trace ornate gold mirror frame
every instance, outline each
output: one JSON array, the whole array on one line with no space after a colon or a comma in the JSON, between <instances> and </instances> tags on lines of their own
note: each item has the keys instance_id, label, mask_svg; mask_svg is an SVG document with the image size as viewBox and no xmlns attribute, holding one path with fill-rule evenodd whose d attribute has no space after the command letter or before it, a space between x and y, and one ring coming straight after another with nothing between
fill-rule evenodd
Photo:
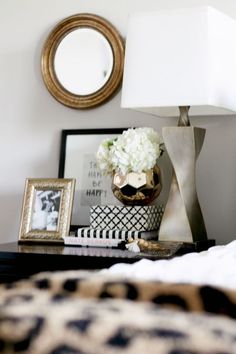
<instances>
[{"instance_id":1,"label":"ornate gold mirror frame","mask_svg":"<svg viewBox=\"0 0 236 354\"><path fill-rule=\"evenodd\" d=\"M77 14L64 19L55 26L49 35L44 45L41 60L41 70L46 87L56 100L69 107L82 109L94 107L103 103L112 97L120 86L123 73L124 55L124 46L123 41L117 30L105 19L99 16L91 14ZM74 93L64 87L58 79L55 69L55 56L58 48L62 40L68 35L78 29L91 29L96 31L102 35L108 43L112 52L113 60L111 72L104 84L104 85L97 90L88 94L80 94Z\"/></svg>"}]
</instances>

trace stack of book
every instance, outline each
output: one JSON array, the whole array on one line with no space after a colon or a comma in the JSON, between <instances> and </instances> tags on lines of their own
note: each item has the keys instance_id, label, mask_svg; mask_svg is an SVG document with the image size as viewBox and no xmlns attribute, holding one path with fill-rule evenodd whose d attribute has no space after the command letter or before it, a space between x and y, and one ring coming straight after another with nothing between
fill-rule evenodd
<instances>
[{"instance_id":1,"label":"stack of book","mask_svg":"<svg viewBox=\"0 0 236 354\"><path fill-rule=\"evenodd\" d=\"M79 228L77 231L75 236L68 236L64 237L64 243L68 245L92 246L95 247L117 247L121 242L126 240L129 238L138 239L142 238L147 240L152 239L157 239L158 230L145 231L143 230L122 230L112 229L114 230L106 229L95 229L88 227L83 228Z\"/></svg>"},{"instance_id":2,"label":"stack of book","mask_svg":"<svg viewBox=\"0 0 236 354\"><path fill-rule=\"evenodd\" d=\"M118 247L121 242L125 241L129 238L138 239L142 238L146 240L157 239L158 235L158 231L162 215L163 215L163 206L114 206L108 205L110 206L94 206L90 208L90 226L88 227L79 228L74 236L68 236L64 237L64 243L67 245L90 246L97 247Z\"/></svg>"}]
</instances>

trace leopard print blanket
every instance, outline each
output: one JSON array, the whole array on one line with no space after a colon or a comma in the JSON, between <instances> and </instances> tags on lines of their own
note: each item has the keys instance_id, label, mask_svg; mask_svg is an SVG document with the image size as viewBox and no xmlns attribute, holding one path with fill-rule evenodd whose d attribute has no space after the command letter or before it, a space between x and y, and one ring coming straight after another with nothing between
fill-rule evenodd
<instances>
[{"instance_id":1,"label":"leopard print blanket","mask_svg":"<svg viewBox=\"0 0 236 354\"><path fill-rule=\"evenodd\" d=\"M11 284L1 285L0 290L0 353L57 354L114 354L143 354L147 352L151 354L225 354L236 353L236 292L207 286L198 286L187 284L172 284L155 282L133 281L107 276L94 272L69 271L67 272L41 273L30 278Z\"/></svg>"}]
</instances>

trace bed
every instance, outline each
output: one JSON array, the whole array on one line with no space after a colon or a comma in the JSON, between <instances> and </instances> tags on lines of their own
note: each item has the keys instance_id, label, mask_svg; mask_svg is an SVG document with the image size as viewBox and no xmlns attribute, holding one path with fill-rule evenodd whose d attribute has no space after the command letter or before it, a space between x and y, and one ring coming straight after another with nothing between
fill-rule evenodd
<instances>
[{"instance_id":1,"label":"bed","mask_svg":"<svg viewBox=\"0 0 236 354\"><path fill-rule=\"evenodd\" d=\"M27 279L0 286L0 353L65 354L104 354L108 353L141 354L147 353L170 354L186 354L215 353L219 354L236 353L236 240L225 246L213 247L208 251L186 255L169 260L150 261L142 260L132 264L118 264L100 271L71 271L39 273Z\"/></svg>"}]
</instances>

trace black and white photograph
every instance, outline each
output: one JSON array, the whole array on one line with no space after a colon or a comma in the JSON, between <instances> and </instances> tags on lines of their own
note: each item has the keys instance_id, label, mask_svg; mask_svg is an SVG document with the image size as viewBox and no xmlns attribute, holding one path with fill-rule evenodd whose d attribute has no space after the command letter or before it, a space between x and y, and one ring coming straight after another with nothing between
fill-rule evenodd
<instances>
[{"instance_id":1,"label":"black and white photograph","mask_svg":"<svg viewBox=\"0 0 236 354\"><path fill-rule=\"evenodd\" d=\"M36 230L41 230L56 231L57 229L58 220L60 204L61 192L58 190L48 191L40 190L36 190L35 195L34 209L33 209L31 229Z\"/></svg>"}]
</instances>

